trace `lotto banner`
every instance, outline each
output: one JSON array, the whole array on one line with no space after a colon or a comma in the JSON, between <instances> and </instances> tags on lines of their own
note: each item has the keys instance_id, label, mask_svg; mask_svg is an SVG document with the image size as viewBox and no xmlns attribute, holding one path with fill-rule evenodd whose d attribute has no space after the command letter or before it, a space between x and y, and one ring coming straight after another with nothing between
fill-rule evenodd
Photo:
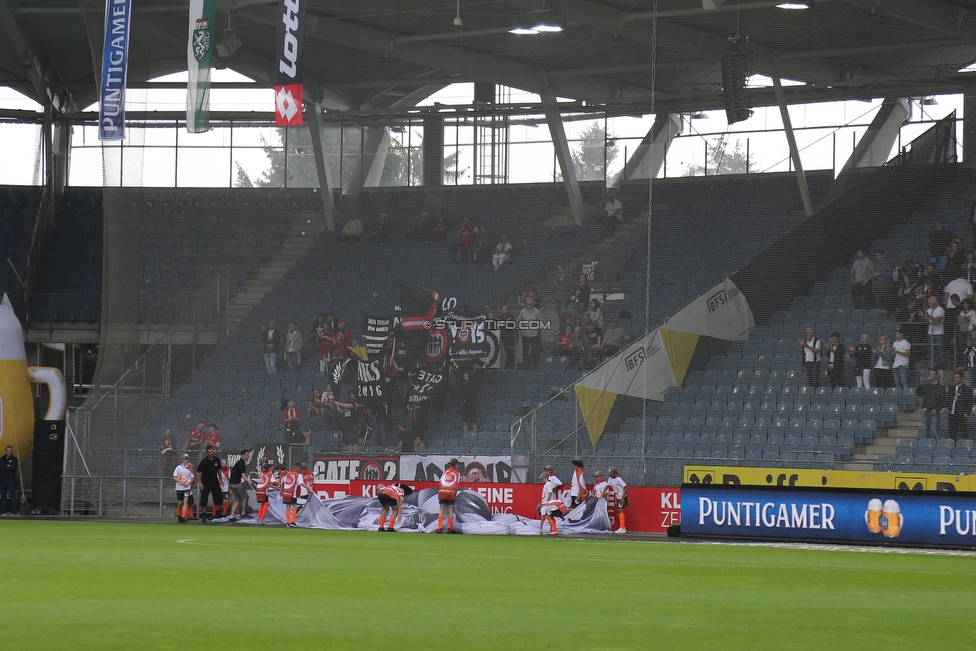
<instances>
[{"instance_id":1,"label":"lotto banner","mask_svg":"<svg viewBox=\"0 0 976 651\"><path fill-rule=\"evenodd\" d=\"M304 45L306 4L307 0L279 0L279 19L276 51L278 58L278 67L276 72L275 95L275 116L276 126L294 126L302 124L302 60Z\"/></svg>"},{"instance_id":2,"label":"lotto banner","mask_svg":"<svg viewBox=\"0 0 976 651\"><path fill-rule=\"evenodd\" d=\"M864 472L856 471L768 468L734 467L690 466L684 468L684 483L689 484L716 484L736 486L758 486L874 489L953 492L976 492L976 476L931 474L902 472Z\"/></svg>"},{"instance_id":3,"label":"lotto banner","mask_svg":"<svg viewBox=\"0 0 976 651\"><path fill-rule=\"evenodd\" d=\"M425 455L401 455L400 460L400 477L405 481L438 481L451 458L459 459L462 482L476 483L481 482L493 482L497 483L524 482L526 478L526 468L513 468L511 456Z\"/></svg>"},{"instance_id":4,"label":"lotto banner","mask_svg":"<svg viewBox=\"0 0 976 651\"><path fill-rule=\"evenodd\" d=\"M962 494L869 490L825 490L798 488L764 488L687 485L682 489L681 512L681 534L694 536L761 538L879 544L930 545L949 547L976 547L976 497Z\"/></svg>"},{"instance_id":5,"label":"lotto banner","mask_svg":"<svg viewBox=\"0 0 976 651\"><path fill-rule=\"evenodd\" d=\"M125 131L125 94L127 78L127 64L131 15L131 0L106 0L101 78L99 89L99 140L123 140Z\"/></svg>"}]
</instances>

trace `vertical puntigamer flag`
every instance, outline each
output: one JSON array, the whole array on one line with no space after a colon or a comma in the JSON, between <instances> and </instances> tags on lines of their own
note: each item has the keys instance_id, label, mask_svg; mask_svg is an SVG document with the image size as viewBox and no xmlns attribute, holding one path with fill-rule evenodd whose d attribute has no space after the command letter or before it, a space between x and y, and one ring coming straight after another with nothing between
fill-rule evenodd
<instances>
[{"instance_id":1,"label":"vertical puntigamer flag","mask_svg":"<svg viewBox=\"0 0 976 651\"><path fill-rule=\"evenodd\" d=\"M102 67L99 91L99 140L124 140L124 108L127 73L127 58L130 32L131 0L106 0Z\"/></svg>"},{"instance_id":2,"label":"vertical puntigamer flag","mask_svg":"<svg viewBox=\"0 0 976 651\"><path fill-rule=\"evenodd\" d=\"M187 93L187 131L191 133L203 133L210 129L209 110L210 71L213 57L215 12L216 0L190 0L189 11L189 28L187 54L188 70Z\"/></svg>"},{"instance_id":3,"label":"vertical puntigamer flag","mask_svg":"<svg viewBox=\"0 0 976 651\"><path fill-rule=\"evenodd\" d=\"M275 88L275 114L276 126L293 126L302 124L302 59L304 44L306 4L307 0L279 0L279 18L276 53L278 60Z\"/></svg>"}]
</instances>

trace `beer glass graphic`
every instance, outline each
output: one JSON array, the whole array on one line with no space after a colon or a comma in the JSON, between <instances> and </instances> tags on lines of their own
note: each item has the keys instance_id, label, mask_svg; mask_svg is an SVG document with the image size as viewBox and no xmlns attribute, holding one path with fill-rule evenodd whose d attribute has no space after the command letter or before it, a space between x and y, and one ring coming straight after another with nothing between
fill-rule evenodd
<instances>
[{"instance_id":1,"label":"beer glass graphic","mask_svg":"<svg viewBox=\"0 0 976 651\"><path fill-rule=\"evenodd\" d=\"M900 508L897 502L893 500L888 500L884 502L882 516L880 522L885 537L890 538L895 538L899 536L903 525L903 517L900 513Z\"/></svg>"},{"instance_id":2,"label":"beer glass graphic","mask_svg":"<svg viewBox=\"0 0 976 651\"><path fill-rule=\"evenodd\" d=\"M45 420L64 420L66 395L63 377L57 369L42 367L28 367L24 343L23 331L6 295L3 295L0 305L0 413L0 453L9 444L23 463L31 451L34 437L34 409L30 383L44 383L49 387L50 400Z\"/></svg>"},{"instance_id":3,"label":"beer glass graphic","mask_svg":"<svg viewBox=\"0 0 976 651\"><path fill-rule=\"evenodd\" d=\"M865 514L865 518L868 529L870 533L877 534L882 532L881 520L883 508L882 503L880 499L874 498L869 501L868 505L868 509Z\"/></svg>"}]
</instances>

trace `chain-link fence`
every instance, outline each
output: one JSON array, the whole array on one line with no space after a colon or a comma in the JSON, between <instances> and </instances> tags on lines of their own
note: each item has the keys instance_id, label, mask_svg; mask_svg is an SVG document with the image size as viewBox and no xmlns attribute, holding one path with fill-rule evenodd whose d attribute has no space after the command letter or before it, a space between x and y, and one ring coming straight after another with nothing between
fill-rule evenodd
<instances>
[{"instance_id":1,"label":"chain-link fence","mask_svg":"<svg viewBox=\"0 0 976 651\"><path fill-rule=\"evenodd\" d=\"M141 472L143 477L155 475L147 461L132 462L146 442L139 441L137 434L175 390L204 362L230 329L228 303L232 293L229 269L211 268L202 260L197 268L201 289L193 295L180 294L178 290L159 291L166 284L154 282L153 250L143 250L145 222L134 217L142 208L143 192L106 188L104 192L104 253L99 359L89 396L82 406L68 413L68 436L64 467L66 477L115 476L131 472ZM75 499L93 501L90 483L75 486ZM64 480L67 500L68 479Z\"/></svg>"}]
</instances>

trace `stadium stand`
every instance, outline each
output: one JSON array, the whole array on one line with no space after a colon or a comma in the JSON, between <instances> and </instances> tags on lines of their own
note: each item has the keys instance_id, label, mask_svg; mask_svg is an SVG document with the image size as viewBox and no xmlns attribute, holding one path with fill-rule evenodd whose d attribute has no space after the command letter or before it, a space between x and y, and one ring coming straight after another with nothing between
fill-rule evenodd
<instances>
[{"instance_id":1,"label":"stadium stand","mask_svg":"<svg viewBox=\"0 0 976 651\"><path fill-rule=\"evenodd\" d=\"M647 250L646 226L628 223L615 239L604 242L600 230L587 223L582 229L551 225L547 218L553 205L565 200L561 186L544 185L519 188L468 188L363 190L356 199L356 209L370 229L380 213L388 213L393 229L389 242L338 244L323 235L214 353L128 446L151 452L165 426L182 433L199 418L220 422L225 445L284 440L279 404L283 396L296 397L304 412L309 392L326 384L306 346L305 367L299 372L265 373L258 343L260 326L273 317L283 326L293 321L306 333L316 314L332 311L357 330L364 315L387 315L397 300L400 279L427 286L476 310L485 304L495 309L526 287L535 286L560 262L568 262L576 274L581 260L596 260L608 270L597 292L622 291L624 299L607 307L607 315L644 313L643 261ZM728 275L802 219L795 179L786 174L751 177L667 180L655 185L655 235L652 239L652 322L658 321ZM567 369L564 358L547 354L537 370L498 371L483 375L480 392L492 398L481 402L478 437L460 436L459 400L449 401L445 416L434 418L428 432L428 453L508 453L512 421L576 381L580 371ZM460 220L467 215L497 238L507 233L515 244L515 262L493 273L489 264L457 265L452 250ZM575 404L557 398L540 415L535 453L566 462L578 449L565 436L578 428ZM612 442L612 453L627 481L640 481L640 433L630 421L626 435ZM443 209L452 225L447 241L423 242L403 240L422 210L434 214ZM748 203L749 218L729 225L725 233L700 226L726 214L729 203ZM633 220L647 208L644 185L623 186L618 193ZM340 438L313 420L312 449L335 449ZM724 250L702 274L691 262ZM816 192L825 191L830 175L810 175ZM598 209L601 199L599 187L590 185L585 196ZM529 452L527 440L517 440L516 453ZM641 324L624 322L634 336ZM699 224L688 237L688 223ZM573 258L574 251L595 253Z\"/></svg>"},{"instance_id":2,"label":"stadium stand","mask_svg":"<svg viewBox=\"0 0 976 651\"><path fill-rule=\"evenodd\" d=\"M845 386L830 390L824 363L821 369L820 387L806 387L797 341L810 326L823 341L838 330L846 346L854 346L864 332L875 346L881 333L892 337L898 325L896 312L885 316L876 309L853 309L849 267L836 268L828 281L816 282L809 294L795 298L790 310L775 312L768 325L757 325L746 342L732 342L726 354L713 356L705 370L690 373L683 386L670 389L659 409L649 411L645 461L646 473L658 478L667 477L667 485L680 485L685 464L771 467L818 468L897 469L918 472L948 472L950 467L976 470L970 463L971 441L963 440L963 447L957 453L943 417L938 439L917 438L917 419L910 414L917 406L914 387L918 382L918 371L910 372L909 389L856 387L848 364ZM973 171L967 168L929 203L892 232L887 239L862 244L872 252L881 247L900 264L911 258L925 260L925 241L940 219L952 233L967 233ZM631 434L641 423L630 420L614 440L601 440L600 445L617 450L618 442L640 441ZM905 432L906 424L911 436L889 440L889 432ZM918 368L927 368L925 360L917 360ZM951 373L944 373L943 381L951 383ZM890 449L893 455L877 452Z\"/></svg>"},{"instance_id":3,"label":"stadium stand","mask_svg":"<svg viewBox=\"0 0 976 651\"><path fill-rule=\"evenodd\" d=\"M0 294L7 293L15 301L22 296L23 288L21 284L26 267L27 245L30 236L31 214L32 207L36 207L40 191L35 188L0 187Z\"/></svg>"}]
</instances>

